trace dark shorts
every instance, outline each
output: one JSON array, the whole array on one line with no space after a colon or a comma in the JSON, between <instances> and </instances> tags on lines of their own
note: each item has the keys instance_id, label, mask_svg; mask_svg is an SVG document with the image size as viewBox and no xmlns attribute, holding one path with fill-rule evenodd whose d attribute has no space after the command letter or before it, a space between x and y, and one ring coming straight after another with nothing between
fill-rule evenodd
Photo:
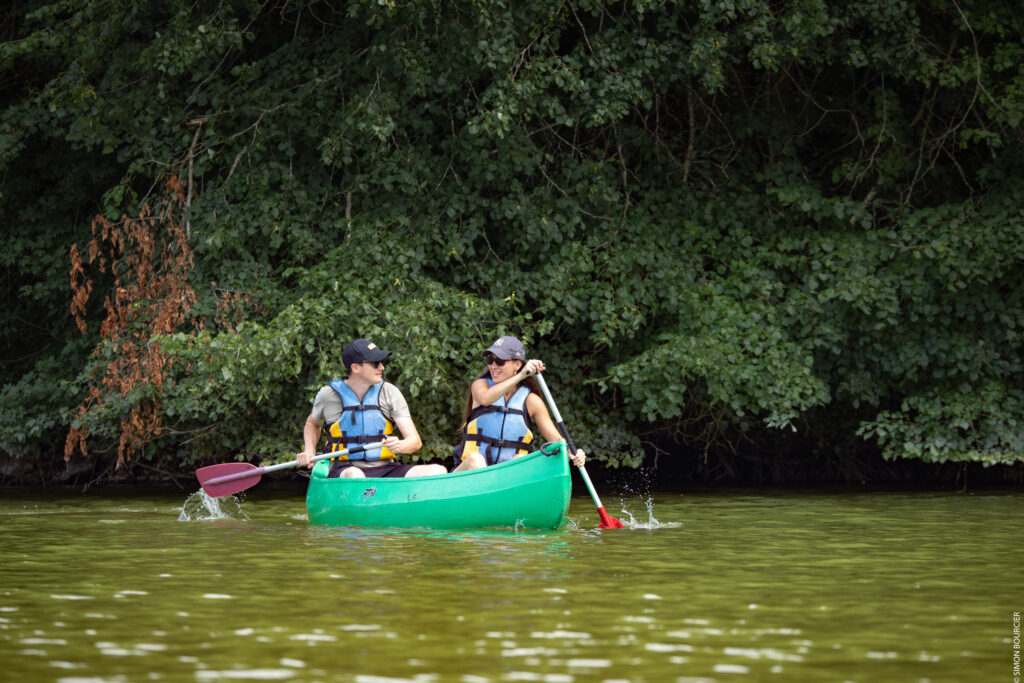
<instances>
[{"instance_id":1,"label":"dark shorts","mask_svg":"<svg viewBox=\"0 0 1024 683\"><path fill-rule=\"evenodd\" d=\"M392 462L373 466L361 467L348 461L335 461L332 465L329 473L329 477L339 477L344 470L353 467L358 467L362 470L366 477L379 478L387 477L400 478L404 477L414 465Z\"/></svg>"}]
</instances>

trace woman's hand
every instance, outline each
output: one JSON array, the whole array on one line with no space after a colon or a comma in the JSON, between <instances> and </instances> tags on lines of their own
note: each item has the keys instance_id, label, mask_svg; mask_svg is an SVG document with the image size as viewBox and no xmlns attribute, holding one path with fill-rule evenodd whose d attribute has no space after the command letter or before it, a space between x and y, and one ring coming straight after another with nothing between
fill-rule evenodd
<instances>
[{"instance_id":1,"label":"woman's hand","mask_svg":"<svg viewBox=\"0 0 1024 683\"><path fill-rule=\"evenodd\" d=\"M574 466L581 467L585 464L586 458L586 453L581 449L577 448L576 453L574 454L570 454L569 457Z\"/></svg>"},{"instance_id":2,"label":"woman's hand","mask_svg":"<svg viewBox=\"0 0 1024 683\"><path fill-rule=\"evenodd\" d=\"M529 359L523 366L519 374L523 375L523 378L533 376L543 371L547 368L542 361L538 359Z\"/></svg>"}]
</instances>

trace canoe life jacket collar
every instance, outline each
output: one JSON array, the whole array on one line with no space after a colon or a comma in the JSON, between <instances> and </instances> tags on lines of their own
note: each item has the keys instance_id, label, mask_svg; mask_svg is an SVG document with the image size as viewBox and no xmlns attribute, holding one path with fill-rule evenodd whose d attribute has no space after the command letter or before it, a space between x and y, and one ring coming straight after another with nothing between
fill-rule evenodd
<instances>
[{"instance_id":1,"label":"canoe life jacket collar","mask_svg":"<svg viewBox=\"0 0 1024 683\"><path fill-rule=\"evenodd\" d=\"M533 437L529 424L529 417L525 404L531 390L525 386L519 386L508 400L503 396L489 406L478 406L471 411L467 422L462 431L462 441L454 450L453 454L457 464L466 456L473 453L480 453L488 465L496 464L530 452L530 447ZM493 380L487 376L488 385L493 387Z\"/></svg>"},{"instance_id":2,"label":"canoe life jacket collar","mask_svg":"<svg viewBox=\"0 0 1024 683\"><path fill-rule=\"evenodd\" d=\"M394 431L392 423L386 419L380 408L379 395L383 382L372 385L360 400L344 379L331 381L329 385L338 395L342 404L342 411L337 421L326 424L326 447L329 452L338 451L354 446L380 442ZM338 456L337 460L364 460L371 461L394 458L394 453L385 448Z\"/></svg>"}]
</instances>

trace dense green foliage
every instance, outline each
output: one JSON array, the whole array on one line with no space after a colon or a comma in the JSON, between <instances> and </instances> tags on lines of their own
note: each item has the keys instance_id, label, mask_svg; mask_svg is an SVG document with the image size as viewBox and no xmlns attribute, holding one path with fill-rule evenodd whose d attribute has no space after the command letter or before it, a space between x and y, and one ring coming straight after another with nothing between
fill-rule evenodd
<instances>
[{"instance_id":1,"label":"dense green foliage","mask_svg":"<svg viewBox=\"0 0 1024 683\"><path fill-rule=\"evenodd\" d=\"M340 346L353 336L369 336L397 353L390 377L406 391L426 442L425 457L442 457L454 442L463 390L480 367L479 352L498 333L520 334L548 365L551 384L581 443L612 465L638 463L643 452L640 434L667 435L706 450L790 438L826 451L878 445L886 457L1014 463L1024 459L1023 287L1024 191L1020 188L1024 78L1024 20L1011 4L992 0L893 1L743 0L576 2L299 1L39 0L9 6L0 20L0 213L5 284L0 451L17 457L59 452L71 423L88 429L92 453L114 448L125 412L142 400L157 406L163 427L136 457L193 460L234 454L276 457L299 449L301 424L317 386L339 374ZM89 333L83 337L69 318L68 249L89 239L92 216L133 217L176 175L186 196L183 215L196 262L186 274L198 301L176 333L151 340L174 360L172 377L108 399L80 418L72 417L112 350L99 339L103 292L113 277L94 268ZM225 297L251 302L223 316Z\"/></svg>"}]
</instances>

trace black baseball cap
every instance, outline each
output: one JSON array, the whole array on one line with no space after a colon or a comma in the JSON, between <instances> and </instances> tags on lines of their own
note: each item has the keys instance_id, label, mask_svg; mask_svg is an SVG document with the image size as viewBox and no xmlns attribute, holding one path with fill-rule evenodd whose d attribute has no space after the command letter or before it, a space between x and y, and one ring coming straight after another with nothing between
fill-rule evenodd
<instances>
[{"instance_id":1,"label":"black baseball cap","mask_svg":"<svg viewBox=\"0 0 1024 683\"><path fill-rule=\"evenodd\" d=\"M346 371L353 364L363 362L376 362L386 360L393 352L381 349L372 342L366 339L357 339L346 345L343 351L342 358Z\"/></svg>"}]
</instances>

